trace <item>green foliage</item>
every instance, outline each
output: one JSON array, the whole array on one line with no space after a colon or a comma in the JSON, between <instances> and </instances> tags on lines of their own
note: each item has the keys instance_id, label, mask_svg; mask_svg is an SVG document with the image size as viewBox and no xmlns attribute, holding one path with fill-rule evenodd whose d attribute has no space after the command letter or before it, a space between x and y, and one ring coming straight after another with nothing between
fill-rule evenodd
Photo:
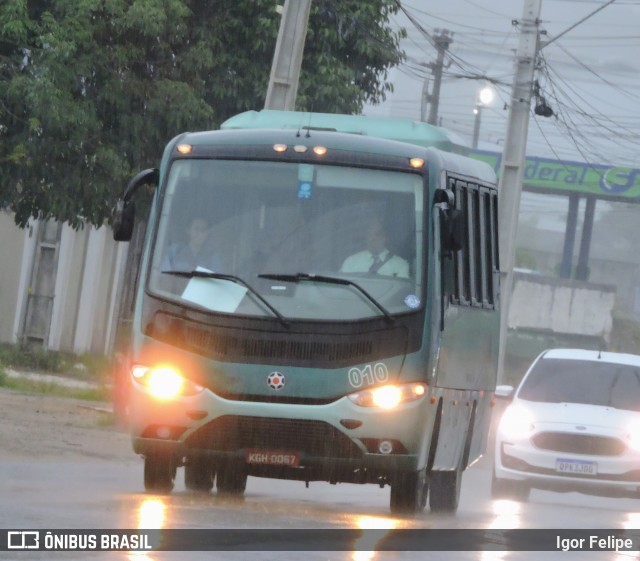
<instances>
[{"instance_id":1,"label":"green foliage","mask_svg":"<svg viewBox=\"0 0 640 561\"><path fill-rule=\"evenodd\" d=\"M70 387L52 382L47 382L21 378L13 378L5 375L0 377L0 387L22 392L39 393L55 396L79 399L89 401L108 402L111 398L109 389L105 386L101 386L94 388L78 388Z\"/></svg>"},{"instance_id":2,"label":"green foliage","mask_svg":"<svg viewBox=\"0 0 640 561\"><path fill-rule=\"evenodd\" d=\"M263 107L279 23L273 0L41 0L4 0L0 8L0 204L11 204L18 224L24 226L30 217L57 218L79 228L86 222L101 226L129 177L140 169L156 166L166 141L185 130L211 129L238 112ZM393 32L387 23L398 8L394 0L313 0L298 98L298 109L342 113L359 113L365 102L378 103L393 86L387 79L387 71L403 59L398 44L403 32Z\"/></svg>"},{"instance_id":3,"label":"green foliage","mask_svg":"<svg viewBox=\"0 0 640 561\"><path fill-rule=\"evenodd\" d=\"M515 267L532 270L537 270L537 262L535 258L529 252L519 247L516 251L515 262Z\"/></svg>"},{"instance_id":4,"label":"green foliage","mask_svg":"<svg viewBox=\"0 0 640 561\"><path fill-rule=\"evenodd\" d=\"M640 322L629 319L614 316L611 335L610 350L617 352L621 352L635 354L640 354Z\"/></svg>"},{"instance_id":5,"label":"green foliage","mask_svg":"<svg viewBox=\"0 0 640 561\"><path fill-rule=\"evenodd\" d=\"M42 349L24 349L18 346L4 344L0 346L0 364L13 368L36 371L44 371L54 373L59 373L64 371L66 362L62 354L55 352L49 352Z\"/></svg>"},{"instance_id":6,"label":"green foliage","mask_svg":"<svg viewBox=\"0 0 640 561\"><path fill-rule=\"evenodd\" d=\"M19 370L57 374L62 374L90 381L106 382L110 375L110 362L108 358L101 355L90 353L78 355L47 350L40 348L27 348L16 345L2 344L0 348L0 364L9 367Z\"/></svg>"}]
</instances>

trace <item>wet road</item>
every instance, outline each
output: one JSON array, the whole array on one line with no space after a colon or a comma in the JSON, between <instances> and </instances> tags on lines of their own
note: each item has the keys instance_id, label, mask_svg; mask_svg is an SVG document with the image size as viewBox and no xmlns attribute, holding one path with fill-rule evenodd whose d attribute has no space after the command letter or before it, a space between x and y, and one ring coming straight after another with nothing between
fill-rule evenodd
<instances>
[{"instance_id":1,"label":"wet road","mask_svg":"<svg viewBox=\"0 0 640 561\"><path fill-rule=\"evenodd\" d=\"M460 507L456 515L433 515L428 510L415 518L391 516L388 509L389 488L381 489L374 486L311 484L307 490L303 483L249 478L245 499L234 500L212 495L200 496L186 491L179 469L175 492L167 496L145 494L142 483L142 461L132 455L131 461L115 462L87 459L52 461L4 460L0 465L0 528L75 528L79 529L180 528L200 529L223 528L251 529L256 528L374 528L385 529L406 528L453 529L562 528L640 528L640 504L634 500L584 496L576 493L564 494L533 490L529 502L493 501L490 496L491 460L485 457L465 473ZM625 561L638 558L638 553L593 552L589 553L480 551L466 552L289 552L161 552L139 553L107 552L79 553L0 553L2 559L93 559L142 561L230 559L236 561L263 559L283 559L373 561L428 559L432 560L531 561L539 559L575 559Z\"/></svg>"}]
</instances>

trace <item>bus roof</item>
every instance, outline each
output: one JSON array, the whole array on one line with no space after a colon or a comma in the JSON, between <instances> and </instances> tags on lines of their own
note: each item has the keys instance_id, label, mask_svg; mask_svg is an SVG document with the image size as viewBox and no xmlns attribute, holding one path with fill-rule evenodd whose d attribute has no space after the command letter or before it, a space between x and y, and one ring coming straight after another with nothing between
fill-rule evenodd
<instances>
[{"instance_id":1,"label":"bus roof","mask_svg":"<svg viewBox=\"0 0 640 561\"><path fill-rule=\"evenodd\" d=\"M314 113L290 111L262 110L260 111L248 111L232 117L221 124L220 129L268 129L272 128L325 130L350 133L399 141L424 147L434 147L447 152L452 152L467 155L468 149L453 134L445 129L422 122L403 119L322 113Z\"/></svg>"}]
</instances>

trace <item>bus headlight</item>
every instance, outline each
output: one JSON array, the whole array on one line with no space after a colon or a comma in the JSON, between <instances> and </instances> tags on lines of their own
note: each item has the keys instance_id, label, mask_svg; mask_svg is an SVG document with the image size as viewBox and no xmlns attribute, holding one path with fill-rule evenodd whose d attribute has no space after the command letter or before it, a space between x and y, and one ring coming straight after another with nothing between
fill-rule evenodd
<instances>
[{"instance_id":1,"label":"bus headlight","mask_svg":"<svg viewBox=\"0 0 640 561\"><path fill-rule=\"evenodd\" d=\"M138 365L132 366L132 377L139 383L155 398L159 400L165 401L173 399L179 396L194 395L204 390L204 388L183 377L181 373L173 367L164 365L151 368L146 366Z\"/></svg>"},{"instance_id":2,"label":"bus headlight","mask_svg":"<svg viewBox=\"0 0 640 561\"><path fill-rule=\"evenodd\" d=\"M416 400L420 398L426 394L426 384L420 383L410 383L398 385L387 385L361 391L348 395L348 398L354 403L363 407L375 407L388 410L396 408L400 404Z\"/></svg>"}]
</instances>

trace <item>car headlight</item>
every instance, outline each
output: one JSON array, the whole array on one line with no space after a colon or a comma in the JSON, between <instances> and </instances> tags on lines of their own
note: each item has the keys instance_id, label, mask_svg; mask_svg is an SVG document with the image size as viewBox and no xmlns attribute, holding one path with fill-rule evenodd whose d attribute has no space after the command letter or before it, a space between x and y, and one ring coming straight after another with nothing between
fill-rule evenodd
<instances>
[{"instance_id":1,"label":"car headlight","mask_svg":"<svg viewBox=\"0 0 640 561\"><path fill-rule=\"evenodd\" d=\"M632 423L628 428L628 432L627 436L630 448L636 451L640 451L640 422L636 422Z\"/></svg>"},{"instance_id":2,"label":"car headlight","mask_svg":"<svg viewBox=\"0 0 640 561\"><path fill-rule=\"evenodd\" d=\"M520 405L510 405L505 410L499 425L499 431L504 438L511 439L518 439L527 437L532 432L534 419L532 414L524 407Z\"/></svg>"},{"instance_id":3,"label":"car headlight","mask_svg":"<svg viewBox=\"0 0 640 561\"><path fill-rule=\"evenodd\" d=\"M165 401L173 399L179 396L194 395L204 390L204 388L183 377L181 373L173 367L165 365L150 367L135 364L132 368L132 377L139 383L154 397L159 400Z\"/></svg>"},{"instance_id":4,"label":"car headlight","mask_svg":"<svg viewBox=\"0 0 640 561\"><path fill-rule=\"evenodd\" d=\"M422 383L410 383L398 385L387 385L361 391L348 395L348 398L357 405L364 407L377 407L383 409L393 409L402 403L413 401L418 399L425 395L427 386Z\"/></svg>"}]
</instances>

